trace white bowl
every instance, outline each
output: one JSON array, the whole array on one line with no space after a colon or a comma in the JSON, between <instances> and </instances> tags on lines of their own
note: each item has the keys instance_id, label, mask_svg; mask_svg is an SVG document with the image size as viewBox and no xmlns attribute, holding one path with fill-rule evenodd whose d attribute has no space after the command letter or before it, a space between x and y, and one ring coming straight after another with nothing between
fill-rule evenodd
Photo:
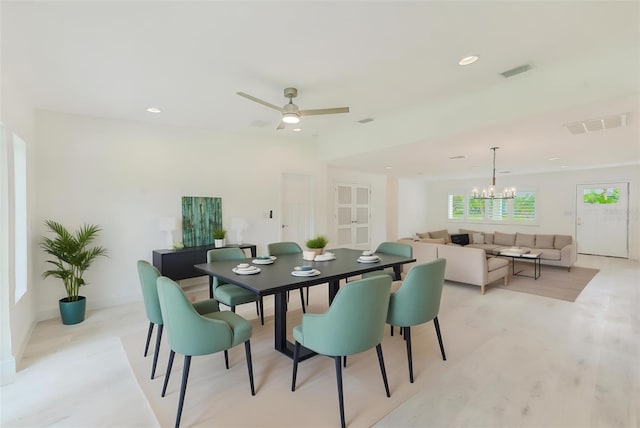
<instances>
[{"instance_id":1,"label":"white bowl","mask_svg":"<svg viewBox=\"0 0 640 428\"><path fill-rule=\"evenodd\" d=\"M247 263L242 263L237 265L237 267L240 269L245 269L249 268L250 265Z\"/></svg>"}]
</instances>

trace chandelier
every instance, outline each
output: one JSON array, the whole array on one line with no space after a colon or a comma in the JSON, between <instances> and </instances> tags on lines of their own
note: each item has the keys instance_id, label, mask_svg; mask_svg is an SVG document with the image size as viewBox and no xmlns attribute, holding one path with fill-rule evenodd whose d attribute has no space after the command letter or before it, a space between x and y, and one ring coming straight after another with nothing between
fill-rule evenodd
<instances>
[{"instance_id":1,"label":"chandelier","mask_svg":"<svg viewBox=\"0 0 640 428\"><path fill-rule=\"evenodd\" d=\"M495 175L495 165L496 151L500 147L492 147L489 149L493 151L493 166L492 185L488 189L484 188L480 193L476 187L472 191L473 199L514 199L516 195L516 191L515 187L507 188L504 189L503 193L495 193L495 184L496 180Z\"/></svg>"}]
</instances>

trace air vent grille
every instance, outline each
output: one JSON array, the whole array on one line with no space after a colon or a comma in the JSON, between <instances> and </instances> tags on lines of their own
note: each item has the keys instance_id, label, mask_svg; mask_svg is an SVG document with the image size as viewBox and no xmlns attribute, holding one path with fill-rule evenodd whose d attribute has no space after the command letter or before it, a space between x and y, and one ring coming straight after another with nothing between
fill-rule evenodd
<instances>
[{"instance_id":1,"label":"air vent grille","mask_svg":"<svg viewBox=\"0 0 640 428\"><path fill-rule=\"evenodd\" d=\"M522 65L500 73L504 78L509 78L516 75L523 73L532 69L532 65L528 64L523 64L525 65Z\"/></svg>"},{"instance_id":2,"label":"air vent grille","mask_svg":"<svg viewBox=\"0 0 640 428\"><path fill-rule=\"evenodd\" d=\"M363 124L365 124L373 121L375 119L369 118L366 118L359 120L356 122Z\"/></svg>"},{"instance_id":3,"label":"air vent grille","mask_svg":"<svg viewBox=\"0 0 640 428\"><path fill-rule=\"evenodd\" d=\"M573 135L590 133L614 128L627 126L629 119L629 113L623 113L621 114L615 115L569 123L564 125L569 131Z\"/></svg>"}]
</instances>

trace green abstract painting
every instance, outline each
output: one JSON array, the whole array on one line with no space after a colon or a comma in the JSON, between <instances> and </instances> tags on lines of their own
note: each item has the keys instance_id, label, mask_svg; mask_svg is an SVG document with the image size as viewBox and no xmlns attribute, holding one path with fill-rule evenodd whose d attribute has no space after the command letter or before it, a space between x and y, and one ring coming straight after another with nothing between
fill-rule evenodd
<instances>
[{"instance_id":1,"label":"green abstract painting","mask_svg":"<svg viewBox=\"0 0 640 428\"><path fill-rule=\"evenodd\" d=\"M182 198L182 216L183 242L186 247L209 245L214 243L213 230L222 228L222 199L218 197L192 197L186 196Z\"/></svg>"}]
</instances>

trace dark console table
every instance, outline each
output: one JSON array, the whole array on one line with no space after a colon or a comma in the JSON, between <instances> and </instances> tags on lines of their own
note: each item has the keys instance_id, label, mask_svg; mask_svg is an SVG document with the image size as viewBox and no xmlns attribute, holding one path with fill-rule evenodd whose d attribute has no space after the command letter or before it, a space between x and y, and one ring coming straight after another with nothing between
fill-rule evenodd
<instances>
[{"instance_id":1,"label":"dark console table","mask_svg":"<svg viewBox=\"0 0 640 428\"><path fill-rule=\"evenodd\" d=\"M207 263L207 251L217 248L213 244L204 246L188 247L180 250L166 249L153 251L153 265L159 270L162 275L170 278L176 281L184 279L196 277L205 275L201 271L197 271L194 267L195 264L200 264ZM252 258L257 256L256 244L229 244L222 248L233 248L250 249Z\"/></svg>"}]
</instances>

